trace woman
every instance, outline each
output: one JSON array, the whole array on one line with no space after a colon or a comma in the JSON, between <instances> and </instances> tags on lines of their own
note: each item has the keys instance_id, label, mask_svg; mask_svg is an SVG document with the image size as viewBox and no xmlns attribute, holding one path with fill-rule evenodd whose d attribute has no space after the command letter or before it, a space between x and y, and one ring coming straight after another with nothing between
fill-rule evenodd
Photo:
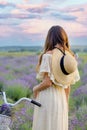
<instances>
[{"instance_id":1,"label":"woman","mask_svg":"<svg viewBox=\"0 0 87 130\"><path fill-rule=\"evenodd\" d=\"M68 102L70 90L70 85L74 83L79 80L79 74L77 68L77 63L74 57L74 55L72 51L70 50L70 46L69 44L67 35L63 28L59 26L52 26L49 30L47 35L45 43L43 52L40 57L39 60L37 68L38 70L37 78L41 80L40 84L36 85L33 89L34 97L35 97L37 101L38 101L43 105L39 108L40 107L35 107L34 111L33 122L33 126L32 130L68 130ZM70 64L74 64L75 65L70 65ZM71 62L68 64L66 63ZM67 72L65 71L66 68Z\"/></svg>"}]
</instances>

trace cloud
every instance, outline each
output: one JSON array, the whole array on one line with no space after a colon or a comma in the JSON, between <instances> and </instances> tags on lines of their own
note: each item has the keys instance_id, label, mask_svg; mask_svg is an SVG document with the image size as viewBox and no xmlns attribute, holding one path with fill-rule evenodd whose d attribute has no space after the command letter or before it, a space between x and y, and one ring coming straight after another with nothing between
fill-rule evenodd
<instances>
[{"instance_id":1,"label":"cloud","mask_svg":"<svg viewBox=\"0 0 87 130\"><path fill-rule=\"evenodd\" d=\"M77 17L77 22L81 24L83 24L83 26L87 25L87 3L86 5L82 5L81 9L79 6L78 8L79 10L74 11L76 12L71 12L72 14L73 15Z\"/></svg>"},{"instance_id":2,"label":"cloud","mask_svg":"<svg viewBox=\"0 0 87 130\"><path fill-rule=\"evenodd\" d=\"M52 17L55 19L58 19L56 18L68 21L75 21L77 18L78 17L68 14L62 12L62 13L57 11L55 12L51 12L50 15ZM57 13L56 14L56 12L57 12Z\"/></svg>"},{"instance_id":3,"label":"cloud","mask_svg":"<svg viewBox=\"0 0 87 130\"><path fill-rule=\"evenodd\" d=\"M4 8L9 6L14 7L15 7L15 4L7 2L8 1L0 1L0 8Z\"/></svg>"},{"instance_id":4,"label":"cloud","mask_svg":"<svg viewBox=\"0 0 87 130\"><path fill-rule=\"evenodd\" d=\"M22 0L25 2L29 2L29 0Z\"/></svg>"},{"instance_id":5,"label":"cloud","mask_svg":"<svg viewBox=\"0 0 87 130\"><path fill-rule=\"evenodd\" d=\"M13 20L13 24L12 22L8 22L4 21L5 22L0 22L0 26L11 26L9 27L13 26L12 27L20 24L14 21Z\"/></svg>"},{"instance_id":6,"label":"cloud","mask_svg":"<svg viewBox=\"0 0 87 130\"><path fill-rule=\"evenodd\" d=\"M38 15L32 14L34 15L30 14L22 13L18 14L14 13L16 14L10 14L12 13L8 14L0 14L0 19L6 19L10 18L13 19L11 18L22 19L31 19L40 18L40 16Z\"/></svg>"},{"instance_id":7,"label":"cloud","mask_svg":"<svg viewBox=\"0 0 87 130\"><path fill-rule=\"evenodd\" d=\"M43 39L45 36L50 27L54 25L61 25L66 31L69 35L70 37L74 37L87 36L87 5L80 5L76 6L74 5L69 7L57 8L53 8L52 6L48 6L48 4L40 4L36 5L26 4L17 4L15 9L10 11L9 13L5 14L0 14L0 19L3 19L1 20L6 22L2 23L1 24L4 29L3 34L0 34L0 36L3 35L8 36L14 33L14 35L19 35L20 33L20 38L23 34L26 38L31 37L33 40L34 38L38 40L40 39ZM15 20L10 20L12 19L17 19ZM12 21L10 22L8 24L8 21ZM12 22L15 21L19 23ZM7 26L4 27L4 25L8 25ZM6 31L5 33L5 28L6 27ZM2 31L2 28L1 29Z\"/></svg>"},{"instance_id":8,"label":"cloud","mask_svg":"<svg viewBox=\"0 0 87 130\"><path fill-rule=\"evenodd\" d=\"M63 12L67 13L67 15L69 15L70 17L70 15L74 17L76 17L76 19L75 19L77 23L83 24L84 26L84 24L87 25L87 4L83 5L85 4L80 4L82 5L78 5L74 6L76 5L73 6L61 9L60 11Z\"/></svg>"},{"instance_id":9,"label":"cloud","mask_svg":"<svg viewBox=\"0 0 87 130\"><path fill-rule=\"evenodd\" d=\"M24 33L29 34L44 34L42 33L46 32L47 29L52 25L52 21L48 20L42 20L38 19L40 20L36 19L38 20L34 19L31 21L30 20L25 23L20 24L19 26L23 31ZM50 24L47 24L48 23Z\"/></svg>"},{"instance_id":10,"label":"cloud","mask_svg":"<svg viewBox=\"0 0 87 130\"><path fill-rule=\"evenodd\" d=\"M6 25L0 25L0 37L9 37L14 31L15 30L11 27Z\"/></svg>"},{"instance_id":11,"label":"cloud","mask_svg":"<svg viewBox=\"0 0 87 130\"><path fill-rule=\"evenodd\" d=\"M40 7L39 8L37 7L33 7L35 8L30 8L26 10L32 13L45 13L49 11L49 8L45 7L44 8Z\"/></svg>"},{"instance_id":12,"label":"cloud","mask_svg":"<svg viewBox=\"0 0 87 130\"><path fill-rule=\"evenodd\" d=\"M87 36L87 30L84 25L80 24L81 23L69 22L71 23L67 23L66 28L67 26L67 31L69 35L69 36L74 38L74 37Z\"/></svg>"},{"instance_id":13,"label":"cloud","mask_svg":"<svg viewBox=\"0 0 87 130\"><path fill-rule=\"evenodd\" d=\"M56 9L55 7L55 9L51 7L49 6L51 5L45 4L34 5L26 4L22 5L24 4L18 4L17 7L18 8L26 11L30 13L32 14L30 15L34 14L38 15L42 18L47 18L47 16L50 20L52 18L56 19L56 18L68 21L73 21L77 19L77 17L67 13L68 12L65 13L62 9L62 11L61 13L61 9Z\"/></svg>"},{"instance_id":14,"label":"cloud","mask_svg":"<svg viewBox=\"0 0 87 130\"><path fill-rule=\"evenodd\" d=\"M37 4L39 5L26 4L22 5L24 4L19 4L18 3L17 8L24 10L26 10L32 13L44 13L48 11L49 9L47 4Z\"/></svg>"},{"instance_id":15,"label":"cloud","mask_svg":"<svg viewBox=\"0 0 87 130\"><path fill-rule=\"evenodd\" d=\"M66 11L67 13L71 13L80 12L78 11L84 12L84 7L70 7L72 8L67 8Z\"/></svg>"},{"instance_id":16,"label":"cloud","mask_svg":"<svg viewBox=\"0 0 87 130\"><path fill-rule=\"evenodd\" d=\"M55 2L59 3L67 1L68 0L44 0L44 2L48 2L46 3L53 2L51 3Z\"/></svg>"}]
</instances>

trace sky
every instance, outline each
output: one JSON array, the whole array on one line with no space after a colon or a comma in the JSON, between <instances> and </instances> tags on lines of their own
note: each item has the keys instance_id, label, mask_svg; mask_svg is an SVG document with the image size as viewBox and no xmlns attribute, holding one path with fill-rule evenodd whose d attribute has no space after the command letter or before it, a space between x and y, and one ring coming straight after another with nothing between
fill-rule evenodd
<instances>
[{"instance_id":1,"label":"sky","mask_svg":"<svg viewBox=\"0 0 87 130\"><path fill-rule=\"evenodd\" d=\"M87 45L87 0L0 0L0 46L39 46L37 45L43 46L44 44L47 33L51 26L55 25L59 25L63 27L67 33L69 38L69 41L71 45Z\"/></svg>"}]
</instances>

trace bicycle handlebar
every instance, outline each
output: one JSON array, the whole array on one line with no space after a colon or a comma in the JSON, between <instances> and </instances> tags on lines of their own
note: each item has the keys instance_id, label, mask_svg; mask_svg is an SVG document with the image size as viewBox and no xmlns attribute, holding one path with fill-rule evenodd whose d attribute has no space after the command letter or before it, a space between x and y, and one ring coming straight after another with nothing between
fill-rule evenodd
<instances>
[{"instance_id":1,"label":"bicycle handlebar","mask_svg":"<svg viewBox=\"0 0 87 130\"><path fill-rule=\"evenodd\" d=\"M8 103L6 97L6 93L4 92L0 92L0 93L3 97L4 102L8 105L12 106L16 106L18 104L22 101L25 100L31 102L31 103L40 107L41 107L41 104L38 102L32 99L24 97L19 99L18 101L13 104L12 103Z\"/></svg>"}]
</instances>

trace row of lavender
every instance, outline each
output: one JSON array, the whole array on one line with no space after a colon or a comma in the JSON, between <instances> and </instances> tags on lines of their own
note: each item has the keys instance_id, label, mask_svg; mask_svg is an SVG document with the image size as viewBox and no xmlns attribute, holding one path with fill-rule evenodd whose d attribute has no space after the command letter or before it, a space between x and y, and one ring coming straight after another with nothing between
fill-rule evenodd
<instances>
[{"instance_id":1,"label":"row of lavender","mask_svg":"<svg viewBox=\"0 0 87 130\"><path fill-rule=\"evenodd\" d=\"M36 79L36 73L35 68L37 63L38 57L37 55L21 55L17 54L17 56L14 55L14 53L9 55L4 55L4 54L0 56L0 87L2 87L3 85L4 90L5 90L10 101L13 100L15 101L24 96L31 97L32 99L32 90L33 86L37 84L38 82ZM87 84L87 63L85 62L87 59L85 58L87 55L81 55L81 56L79 59L79 68L81 76L81 80L74 86L72 88L70 100L70 109L69 122L70 126L69 129L72 130L86 130L87 128L86 123L87 125L87 109L86 111L87 103L87 98L86 93L87 95L87 88L86 90ZM33 109L33 105L27 102L23 102L22 104L18 105L15 109L15 117L17 118L13 118L14 124L11 124L11 129L14 130L31 130L32 122ZM20 96L19 94L20 92Z\"/></svg>"},{"instance_id":2,"label":"row of lavender","mask_svg":"<svg viewBox=\"0 0 87 130\"><path fill-rule=\"evenodd\" d=\"M79 70L81 79L80 80L75 86L72 86L70 100L71 109L70 110L70 117L69 115L70 121L70 130L86 130L87 128L87 54L85 53L86 54L82 53L84 54L80 54L78 61L79 61Z\"/></svg>"},{"instance_id":3,"label":"row of lavender","mask_svg":"<svg viewBox=\"0 0 87 130\"><path fill-rule=\"evenodd\" d=\"M4 54L0 56L0 87L4 89L4 92L5 90L8 98L8 101L12 102L17 100L22 97L31 97L32 99L32 90L33 86L37 84L38 83L36 79L36 72L35 70L36 66L38 59L37 61L38 56L34 55L22 55L22 53L20 57L19 52L16 57L13 52L11 56L11 54L6 56ZM10 126L12 130L27 130L31 129L32 121L33 110L33 106L29 103L27 102L23 102L16 107L15 106L14 112L15 116L14 114L13 120L14 124L10 124L12 125Z\"/></svg>"},{"instance_id":4,"label":"row of lavender","mask_svg":"<svg viewBox=\"0 0 87 130\"><path fill-rule=\"evenodd\" d=\"M37 56L20 56L22 57L7 56L3 57L5 56L0 56L0 82L3 82L5 86L14 85L12 84L16 85L14 84L19 84L24 87L27 87L32 88L37 82L35 78L36 73L35 72L35 68L37 61Z\"/></svg>"}]
</instances>

